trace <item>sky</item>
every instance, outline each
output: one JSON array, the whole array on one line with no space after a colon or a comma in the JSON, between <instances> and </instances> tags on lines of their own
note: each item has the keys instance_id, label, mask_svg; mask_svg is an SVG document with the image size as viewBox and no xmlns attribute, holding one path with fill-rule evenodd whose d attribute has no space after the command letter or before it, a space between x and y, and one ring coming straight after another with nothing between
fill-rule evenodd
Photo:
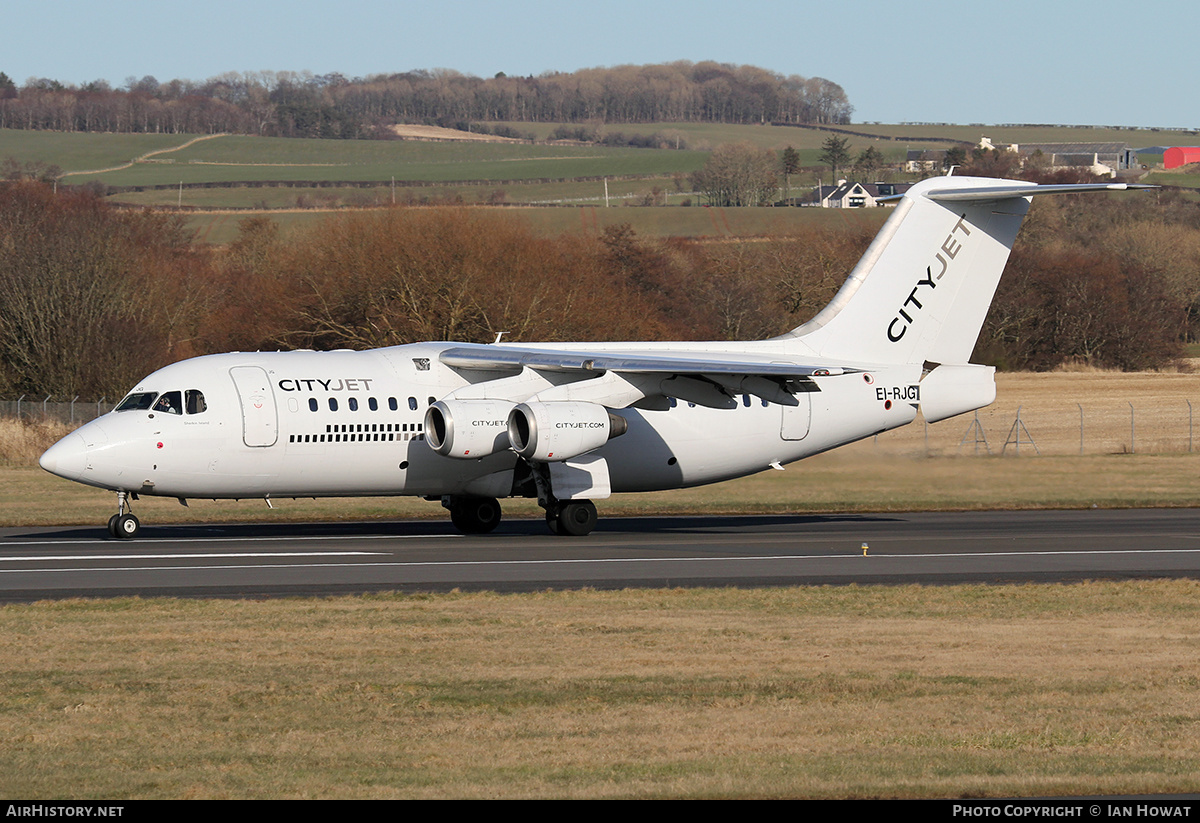
<instances>
[{"instance_id":1,"label":"sky","mask_svg":"<svg viewBox=\"0 0 1200 823\"><path fill-rule=\"evenodd\" d=\"M289 71L356 77L441 67L477 76L530 75L592 67L705 60L754 65L784 75L826 78L843 86L854 109L853 122L1036 123L1196 128L1200 123L1192 84L1198 74L1193 27L1179 2L1114 3L1109 0L914 1L768 2L764 0L609 0L584 4L570 0L323 0L206 0L189 3L133 0L0 0L6 35L0 51L0 69L19 84L34 76L76 85L102 78L118 89L131 78L204 80L228 72Z\"/></svg>"}]
</instances>

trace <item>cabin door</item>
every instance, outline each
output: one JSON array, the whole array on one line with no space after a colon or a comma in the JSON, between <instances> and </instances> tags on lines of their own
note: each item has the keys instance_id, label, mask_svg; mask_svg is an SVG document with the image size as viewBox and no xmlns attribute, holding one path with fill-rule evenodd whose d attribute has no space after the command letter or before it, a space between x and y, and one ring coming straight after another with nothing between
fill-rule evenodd
<instances>
[{"instance_id":1,"label":"cabin door","mask_svg":"<svg viewBox=\"0 0 1200 823\"><path fill-rule=\"evenodd\" d=\"M808 392L799 392L794 395L798 402L797 406L780 405L782 412L780 437L784 440L798 441L806 437L810 430L811 416L811 403Z\"/></svg>"},{"instance_id":2,"label":"cabin door","mask_svg":"<svg viewBox=\"0 0 1200 823\"><path fill-rule=\"evenodd\" d=\"M230 373L238 393L242 414L244 443L251 447L268 447L274 445L278 438L278 421L276 405L269 377L262 367L242 366L231 368Z\"/></svg>"}]
</instances>

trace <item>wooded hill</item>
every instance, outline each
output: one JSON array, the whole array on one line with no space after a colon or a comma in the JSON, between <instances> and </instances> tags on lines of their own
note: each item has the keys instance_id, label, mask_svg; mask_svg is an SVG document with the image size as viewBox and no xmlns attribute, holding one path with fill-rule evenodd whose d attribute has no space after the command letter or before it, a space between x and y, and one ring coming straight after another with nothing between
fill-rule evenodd
<instances>
[{"instance_id":1,"label":"wooded hill","mask_svg":"<svg viewBox=\"0 0 1200 823\"><path fill-rule=\"evenodd\" d=\"M444 69L349 79L339 74L320 75L286 72L230 73L198 83L177 79L162 84L153 77L131 78L121 90L101 80L76 87L46 78L32 78L21 86L0 72L0 128L127 133L236 133L275 136L353 138L383 135L381 126L397 122L454 125L496 121L578 123L716 122L733 123L847 123L853 110L841 86L825 79L786 76L753 66L683 61L667 64L585 69L570 73L549 73L538 76L479 78Z\"/></svg>"}]
</instances>

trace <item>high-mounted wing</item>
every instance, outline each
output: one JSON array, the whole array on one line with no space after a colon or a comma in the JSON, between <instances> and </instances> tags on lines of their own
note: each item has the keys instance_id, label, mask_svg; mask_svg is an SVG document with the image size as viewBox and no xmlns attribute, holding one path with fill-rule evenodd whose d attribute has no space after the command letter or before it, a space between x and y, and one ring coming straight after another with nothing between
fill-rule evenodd
<instances>
[{"instance_id":1,"label":"high-mounted wing","mask_svg":"<svg viewBox=\"0 0 1200 823\"><path fill-rule=\"evenodd\" d=\"M440 361L451 367L474 369L510 369L525 366L536 369L562 372L581 371L587 372L616 371L630 373L657 373L698 374L702 373L749 374L786 378L841 374L847 371L841 367L801 365L763 360L711 358L702 353L692 356L661 356L656 354L573 350L558 350L490 345L459 346L442 351Z\"/></svg>"},{"instance_id":2,"label":"high-mounted wing","mask_svg":"<svg viewBox=\"0 0 1200 823\"><path fill-rule=\"evenodd\" d=\"M585 399L612 408L622 408L653 397L675 397L702 405L719 408L733 407L732 394L747 393L784 405L796 405L795 393L820 391L812 377L839 375L849 371L841 366L805 365L703 352L661 354L649 352L589 350L558 350L546 348L493 345L460 345L442 351L440 361L452 368L481 371L519 372L514 376L478 383L454 394L462 399L479 395L495 398L524 399L521 395L543 383L534 393L541 399Z\"/></svg>"}]
</instances>

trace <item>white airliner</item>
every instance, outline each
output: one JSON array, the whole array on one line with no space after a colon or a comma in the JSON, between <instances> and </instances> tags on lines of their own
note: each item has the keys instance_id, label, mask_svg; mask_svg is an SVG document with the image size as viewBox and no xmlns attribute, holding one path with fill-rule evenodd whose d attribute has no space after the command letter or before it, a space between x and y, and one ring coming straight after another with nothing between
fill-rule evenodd
<instances>
[{"instance_id":1,"label":"white airliner","mask_svg":"<svg viewBox=\"0 0 1200 823\"><path fill-rule=\"evenodd\" d=\"M930 423L983 407L995 400L994 368L967 363L1032 195L1143 188L1121 184L1035 185L1019 181L949 176L922 181L905 194L832 302L807 323L777 338L752 342L483 344L432 342L361 351L232 353L199 357L168 366L146 377L116 408L63 438L41 456L40 466L61 477L117 492L117 511L107 524L113 537L133 538L141 528L129 505L141 495L225 499L344 496L415 495L442 502L456 527L466 533L488 533L502 518L498 497L537 497L553 533L585 536L597 524L595 501L611 494L698 486L756 473L908 424L920 410Z\"/></svg>"}]
</instances>

